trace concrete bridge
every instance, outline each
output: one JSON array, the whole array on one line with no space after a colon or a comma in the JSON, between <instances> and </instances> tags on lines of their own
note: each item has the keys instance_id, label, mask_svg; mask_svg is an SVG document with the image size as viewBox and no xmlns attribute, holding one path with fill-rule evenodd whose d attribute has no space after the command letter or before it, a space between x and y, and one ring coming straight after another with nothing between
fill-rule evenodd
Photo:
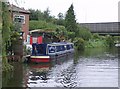
<instances>
[{"instance_id":1,"label":"concrete bridge","mask_svg":"<svg viewBox=\"0 0 120 89\"><path fill-rule=\"evenodd\" d=\"M101 35L105 35L109 34L115 36L115 35L120 36L120 22L105 22L103 23L80 23L80 26L88 28L92 33L97 33Z\"/></svg>"}]
</instances>

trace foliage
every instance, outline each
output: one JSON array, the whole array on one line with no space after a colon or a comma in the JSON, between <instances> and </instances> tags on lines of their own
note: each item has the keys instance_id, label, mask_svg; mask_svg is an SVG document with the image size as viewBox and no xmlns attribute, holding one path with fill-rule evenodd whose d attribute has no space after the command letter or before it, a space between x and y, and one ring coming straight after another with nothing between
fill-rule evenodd
<instances>
[{"instance_id":1,"label":"foliage","mask_svg":"<svg viewBox=\"0 0 120 89\"><path fill-rule=\"evenodd\" d=\"M0 23L0 34L2 30L2 23Z\"/></svg>"},{"instance_id":2,"label":"foliage","mask_svg":"<svg viewBox=\"0 0 120 89\"><path fill-rule=\"evenodd\" d=\"M77 33L77 26L75 18L74 9L73 11L74 8L72 3L66 14L65 19L65 28L66 28L68 32L73 32Z\"/></svg>"},{"instance_id":3,"label":"foliage","mask_svg":"<svg viewBox=\"0 0 120 89\"><path fill-rule=\"evenodd\" d=\"M62 30L62 29L66 29L65 28L64 26L57 25L49 22L49 23L45 21L37 21L33 20L29 22L29 26L30 30L39 29L43 29L54 30L58 29L58 28Z\"/></svg>"},{"instance_id":4,"label":"foliage","mask_svg":"<svg viewBox=\"0 0 120 89\"><path fill-rule=\"evenodd\" d=\"M106 43L107 43L109 47L113 47L114 45L114 40L112 36L108 35L106 37Z\"/></svg>"},{"instance_id":5,"label":"foliage","mask_svg":"<svg viewBox=\"0 0 120 89\"><path fill-rule=\"evenodd\" d=\"M94 38L92 39L99 39L100 37L98 33L94 33L92 37Z\"/></svg>"},{"instance_id":6,"label":"foliage","mask_svg":"<svg viewBox=\"0 0 120 89\"><path fill-rule=\"evenodd\" d=\"M65 23L63 14L61 13L58 14L58 19L55 18L55 16L51 16L50 13L50 11L48 7L45 11L41 12L41 11L37 9L38 10L30 9L29 8L30 14L30 21L34 21L33 20L37 21L41 21L49 23L54 23L52 24L60 25L64 26Z\"/></svg>"},{"instance_id":7,"label":"foliage","mask_svg":"<svg viewBox=\"0 0 120 89\"><path fill-rule=\"evenodd\" d=\"M60 40L65 39L63 40L67 39L67 31L64 26L59 25L55 25L55 24L49 22L49 23L45 21L35 21L31 20L33 21L30 21L29 27L30 25L30 30L38 29L51 30L55 31L55 33L50 35L53 35L60 39Z\"/></svg>"},{"instance_id":8,"label":"foliage","mask_svg":"<svg viewBox=\"0 0 120 89\"><path fill-rule=\"evenodd\" d=\"M50 11L48 7L43 13L43 18L45 18L47 22L50 22L52 18L52 16L50 16Z\"/></svg>"},{"instance_id":9,"label":"foliage","mask_svg":"<svg viewBox=\"0 0 120 89\"><path fill-rule=\"evenodd\" d=\"M63 13L59 13L58 15L58 19L56 19L55 23L54 21L55 24L64 26L65 25L65 21L64 18Z\"/></svg>"},{"instance_id":10,"label":"foliage","mask_svg":"<svg viewBox=\"0 0 120 89\"><path fill-rule=\"evenodd\" d=\"M65 23L64 19L56 19L55 21L54 19L54 24L64 26L65 24Z\"/></svg>"},{"instance_id":11,"label":"foliage","mask_svg":"<svg viewBox=\"0 0 120 89\"><path fill-rule=\"evenodd\" d=\"M30 30L39 29L51 29L55 30L57 27L57 25L50 23L45 22L47 21L35 21L33 20L29 22L29 26Z\"/></svg>"},{"instance_id":12,"label":"foliage","mask_svg":"<svg viewBox=\"0 0 120 89\"><path fill-rule=\"evenodd\" d=\"M48 7L46 10L47 11L42 12L39 10L37 10L29 9L31 13L30 14L30 30L39 29L50 30L54 30L55 32L51 34L54 37L60 40L68 40L72 42L75 42L75 47L76 45L77 49L80 49L81 50L88 47L90 48L99 47L106 47L109 43L109 46L113 45L114 42L110 42L113 40L109 38L107 38L104 36L98 36L100 35L96 33L94 34L91 33L88 28L82 27L78 24L77 25L74 12L74 8L72 3L68 10L65 17L64 17L62 13L60 13L58 14L58 18L56 19L55 17L50 15L50 11Z\"/></svg>"},{"instance_id":13,"label":"foliage","mask_svg":"<svg viewBox=\"0 0 120 89\"><path fill-rule=\"evenodd\" d=\"M50 11L48 7L44 12L41 12L41 11L37 9L38 10L30 9L29 8L30 14L30 20L35 20L40 21L38 20L49 22L54 22L55 19L53 18L55 17L50 15Z\"/></svg>"},{"instance_id":14,"label":"foliage","mask_svg":"<svg viewBox=\"0 0 120 89\"><path fill-rule=\"evenodd\" d=\"M120 36L114 36L114 43L120 43Z\"/></svg>"},{"instance_id":15,"label":"foliage","mask_svg":"<svg viewBox=\"0 0 120 89\"><path fill-rule=\"evenodd\" d=\"M41 11L37 10L36 11L32 9L29 9L30 13L29 17L31 21L32 20L40 20L38 19L43 17L42 16Z\"/></svg>"},{"instance_id":16,"label":"foliage","mask_svg":"<svg viewBox=\"0 0 120 89\"><path fill-rule=\"evenodd\" d=\"M10 27L10 16L6 3L3 2L2 5L3 9L2 7L3 11L2 16L3 21L2 19L3 22L2 23L3 27L2 25L2 34L3 34L5 35L2 35L3 41L4 42L6 42L10 40L9 37L10 39L10 32L11 34Z\"/></svg>"},{"instance_id":17,"label":"foliage","mask_svg":"<svg viewBox=\"0 0 120 89\"><path fill-rule=\"evenodd\" d=\"M6 55L7 55L7 52L6 52L7 51L7 43L10 42L11 29L10 28L11 28L10 14L9 14L9 10L8 10L7 4L5 2L2 2L2 63L3 63L3 72L4 70L9 70L9 69L12 69L12 67L10 67L10 65L8 64L8 61ZM9 67L10 67L10 68ZM9 68L9 69L8 68Z\"/></svg>"},{"instance_id":18,"label":"foliage","mask_svg":"<svg viewBox=\"0 0 120 89\"><path fill-rule=\"evenodd\" d=\"M82 38L87 41L90 39L91 39L92 35L90 31L86 28L78 26L79 31L77 33L78 37Z\"/></svg>"},{"instance_id":19,"label":"foliage","mask_svg":"<svg viewBox=\"0 0 120 89\"><path fill-rule=\"evenodd\" d=\"M1 10L2 6L2 2L0 0L0 29L2 25L2 8Z\"/></svg>"},{"instance_id":20,"label":"foliage","mask_svg":"<svg viewBox=\"0 0 120 89\"><path fill-rule=\"evenodd\" d=\"M80 38L75 38L74 41L74 45L76 46L77 50L84 50L85 48L85 43L84 39Z\"/></svg>"},{"instance_id":21,"label":"foliage","mask_svg":"<svg viewBox=\"0 0 120 89\"><path fill-rule=\"evenodd\" d=\"M108 46L106 44L106 41L105 40L97 39L92 39L90 40L85 42L85 48L93 48L104 47Z\"/></svg>"},{"instance_id":22,"label":"foliage","mask_svg":"<svg viewBox=\"0 0 120 89\"><path fill-rule=\"evenodd\" d=\"M66 40L67 39L67 35L68 35L66 30L64 26L60 26L55 30L55 34L53 34L61 40Z\"/></svg>"},{"instance_id":23,"label":"foliage","mask_svg":"<svg viewBox=\"0 0 120 89\"><path fill-rule=\"evenodd\" d=\"M75 32L68 32L70 31L67 32L68 36L68 40L69 40L73 41L75 37Z\"/></svg>"}]
</instances>

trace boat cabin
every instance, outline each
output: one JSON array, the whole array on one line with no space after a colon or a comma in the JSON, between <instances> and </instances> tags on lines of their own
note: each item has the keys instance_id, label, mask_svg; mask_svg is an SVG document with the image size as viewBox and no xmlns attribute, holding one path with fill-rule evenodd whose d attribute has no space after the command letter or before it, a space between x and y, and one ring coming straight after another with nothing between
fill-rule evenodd
<instances>
[{"instance_id":1,"label":"boat cabin","mask_svg":"<svg viewBox=\"0 0 120 89\"><path fill-rule=\"evenodd\" d=\"M74 50L73 43L55 43L47 44L43 43L41 44L33 43L32 46L32 55L36 56L47 55L56 55L63 54L68 52L72 52Z\"/></svg>"}]
</instances>

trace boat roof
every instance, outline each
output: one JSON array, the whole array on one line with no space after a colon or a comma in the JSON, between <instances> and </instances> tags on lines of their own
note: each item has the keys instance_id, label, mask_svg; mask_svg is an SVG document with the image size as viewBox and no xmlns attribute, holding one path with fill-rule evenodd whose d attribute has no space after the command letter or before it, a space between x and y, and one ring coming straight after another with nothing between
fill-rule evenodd
<instances>
[{"instance_id":1,"label":"boat roof","mask_svg":"<svg viewBox=\"0 0 120 89\"><path fill-rule=\"evenodd\" d=\"M65 45L69 45L74 43L66 42L55 42L53 43L47 43L49 44L43 43L41 44L47 44L46 45L50 46L54 46ZM34 43L32 44L36 44L38 43Z\"/></svg>"},{"instance_id":2,"label":"boat roof","mask_svg":"<svg viewBox=\"0 0 120 89\"><path fill-rule=\"evenodd\" d=\"M54 46L61 45L73 44L73 43L61 42L57 43L52 43L47 45L51 45Z\"/></svg>"}]
</instances>

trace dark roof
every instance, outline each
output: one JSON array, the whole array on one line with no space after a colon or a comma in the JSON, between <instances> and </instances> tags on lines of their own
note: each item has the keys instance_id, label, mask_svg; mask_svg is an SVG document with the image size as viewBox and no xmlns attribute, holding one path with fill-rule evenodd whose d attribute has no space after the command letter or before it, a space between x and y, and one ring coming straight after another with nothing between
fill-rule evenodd
<instances>
[{"instance_id":1,"label":"dark roof","mask_svg":"<svg viewBox=\"0 0 120 89\"><path fill-rule=\"evenodd\" d=\"M9 10L15 12L17 12L29 14L30 12L31 11L26 10L23 8L18 7L12 4L13 5L9 5Z\"/></svg>"}]
</instances>

